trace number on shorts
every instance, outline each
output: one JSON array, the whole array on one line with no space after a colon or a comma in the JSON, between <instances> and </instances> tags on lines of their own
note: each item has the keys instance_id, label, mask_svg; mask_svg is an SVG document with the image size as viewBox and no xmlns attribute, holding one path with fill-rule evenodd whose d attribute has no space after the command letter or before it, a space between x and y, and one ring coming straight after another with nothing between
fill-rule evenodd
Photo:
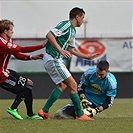
<instances>
[{"instance_id":1,"label":"number on shorts","mask_svg":"<svg viewBox=\"0 0 133 133\"><path fill-rule=\"evenodd\" d=\"M27 78L25 78L21 76L20 75L18 82L19 85L20 83L23 87L25 85L26 79Z\"/></svg>"}]
</instances>

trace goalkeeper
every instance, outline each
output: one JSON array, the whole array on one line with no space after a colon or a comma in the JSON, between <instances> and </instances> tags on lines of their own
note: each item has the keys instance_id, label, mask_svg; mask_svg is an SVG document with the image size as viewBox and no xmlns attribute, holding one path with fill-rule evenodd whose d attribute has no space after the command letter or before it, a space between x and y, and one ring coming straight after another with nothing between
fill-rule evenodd
<instances>
[{"instance_id":1,"label":"goalkeeper","mask_svg":"<svg viewBox=\"0 0 133 133\"><path fill-rule=\"evenodd\" d=\"M113 104L117 91L117 81L115 77L112 73L109 72L109 63L105 60L103 60L99 62L96 67L92 68L90 68L81 75L80 81L78 85L78 92L80 97L82 109L90 107L96 110L91 114L91 118L92 117L98 113L108 108ZM57 111L54 115L55 118L75 118L75 110L72 102L58 110Z\"/></svg>"}]
</instances>

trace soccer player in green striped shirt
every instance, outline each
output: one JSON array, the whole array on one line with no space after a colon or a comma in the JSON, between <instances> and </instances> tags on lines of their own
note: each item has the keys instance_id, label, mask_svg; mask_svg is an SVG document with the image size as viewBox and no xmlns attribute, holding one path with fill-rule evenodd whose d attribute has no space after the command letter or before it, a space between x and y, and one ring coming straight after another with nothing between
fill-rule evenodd
<instances>
[{"instance_id":1,"label":"soccer player in green striped shirt","mask_svg":"<svg viewBox=\"0 0 133 133\"><path fill-rule=\"evenodd\" d=\"M87 115L83 113L80 103L80 99L77 92L77 84L76 82L66 67L63 62L63 57L70 58L72 54L78 57L86 59L91 60L97 57L99 54L97 53L93 55L89 56L82 53L78 51L78 50L75 46L75 36L76 32L75 28L81 26L83 22L85 14L85 12L83 9L76 7L69 12L69 20L67 20L60 22L57 26L52 29L47 33L46 37L48 40L48 41L46 45L46 52L44 55L44 66L49 75L53 81L57 86L52 92L43 108L37 113L45 119L50 119L49 114L49 112L48 114L50 108L53 104L59 97L66 88L68 88L69 92L70 98L72 101L73 102L76 113L76 119L79 120L91 120L93 119L87 116Z\"/></svg>"}]
</instances>

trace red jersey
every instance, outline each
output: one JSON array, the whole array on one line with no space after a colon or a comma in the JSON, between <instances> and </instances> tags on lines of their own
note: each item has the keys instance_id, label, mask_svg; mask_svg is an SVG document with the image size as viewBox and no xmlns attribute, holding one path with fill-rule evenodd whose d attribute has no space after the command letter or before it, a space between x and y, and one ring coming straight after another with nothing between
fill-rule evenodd
<instances>
[{"instance_id":1,"label":"red jersey","mask_svg":"<svg viewBox=\"0 0 133 133\"><path fill-rule=\"evenodd\" d=\"M9 62L9 60L12 54L13 55L18 59L25 60L30 60L30 55L23 54L23 53L36 51L43 48L43 45L29 46L27 46L23 47L25 46L15 45L12 40L12 39L7 40L9 41L5 40L1 35L0 38L0 83L4 82L8 77L10 73L7 69L7 68Z\"/></svg>"}]
</instances>

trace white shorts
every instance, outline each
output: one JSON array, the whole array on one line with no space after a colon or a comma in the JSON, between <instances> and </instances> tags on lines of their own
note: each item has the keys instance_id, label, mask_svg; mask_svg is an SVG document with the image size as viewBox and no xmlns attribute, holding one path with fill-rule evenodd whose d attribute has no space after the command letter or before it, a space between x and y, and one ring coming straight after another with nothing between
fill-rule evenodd
<instances>
[{"instance_id":1,"label":"white shorts","mask_svg":"<svg viewBox=\"0 0 133 133\"><path fill-rule=\"evenodd\" d=\"M65 65L64 66L63 60L59 59L53 59L49 54L45 53L43 60L44 60L44 67L53 81L56 85L63 81L72 75L70 73L68 70Z\"/></svg>"}]
</instances>

